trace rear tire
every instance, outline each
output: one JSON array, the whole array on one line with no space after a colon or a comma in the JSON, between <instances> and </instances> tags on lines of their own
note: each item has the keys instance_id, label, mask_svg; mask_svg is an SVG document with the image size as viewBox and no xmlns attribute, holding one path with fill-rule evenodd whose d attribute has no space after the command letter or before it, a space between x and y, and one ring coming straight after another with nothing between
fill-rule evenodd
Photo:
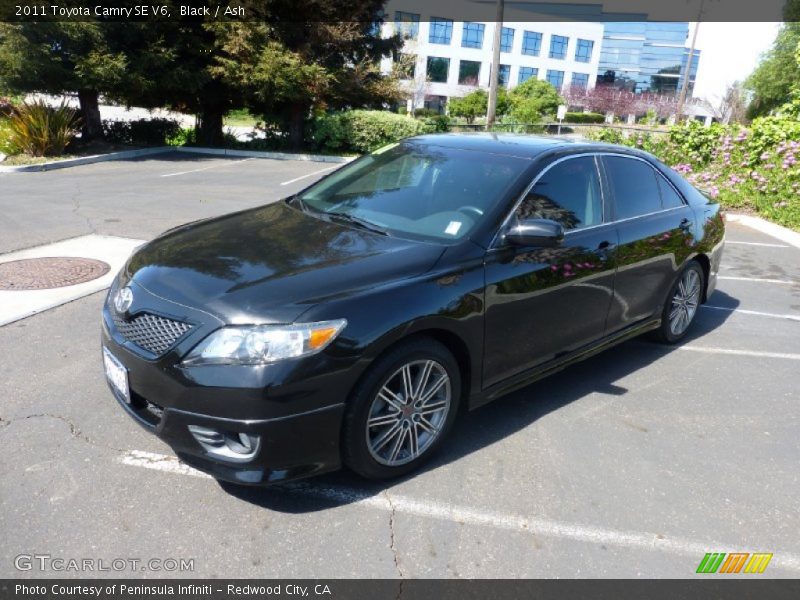
<instances>
[{"instance_id":1,"label":"rear tire","mask_svg":"<svg viewBox=\"0 0 800 600\"><path fill-rule=\"evenodd\" d=\"M368 479L379 480L401 476L416 469L436 452L452 427L458 412L461 390L459 369L456 361L446 347L431 338L419 337L400 343L374 362L352 392L344 418L343 433L343 461L351 470Z\"/></svg>"},{"instance_id":2,"label":"rear tire","mask_svg":"<svg viewBox=\"0 0 800 600\"><path fill-rule=\"evenodd\" d=\"M691 261L686 266L670 289L664 304L660 328L654 331L654 338L663 343L673 344L684 338L694 320L702 300L705 287L705 275L702 266L696 261Z\"/></svg>"}]
</instances>

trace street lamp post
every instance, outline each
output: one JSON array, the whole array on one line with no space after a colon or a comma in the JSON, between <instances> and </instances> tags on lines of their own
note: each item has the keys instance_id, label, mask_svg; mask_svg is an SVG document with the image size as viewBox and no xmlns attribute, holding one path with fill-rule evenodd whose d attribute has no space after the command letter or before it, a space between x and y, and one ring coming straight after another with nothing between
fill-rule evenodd
<instances>
[{"instance_id":1,"label":"street lamp post","mask_svg":"<svg viewBox=\"0 0 800 600\"><path fill-rule=\"evenodd\" d=\"M504 12L504 0L497 0L497 12L493 43L493 51L490 75L490 82L487 112L487 130L493 126L495 122L497 102L497 97L500 61L500 49L502 38L502 32Z\"/></svg>"},{"instance_id":2,"label":"street lamp post","mask_svg":"<svg viewBox=\"0 0 800 600\"><path fill-rule=\"evenodd\" d=\"M693 34L683 82L682 84L680 93L676 110L676 123L680 122L687 93L689 80L691 75L691 70L693 62L697 36L703 11L704 0L701 0L698 18Z\"/></svg>"}]
</instances>

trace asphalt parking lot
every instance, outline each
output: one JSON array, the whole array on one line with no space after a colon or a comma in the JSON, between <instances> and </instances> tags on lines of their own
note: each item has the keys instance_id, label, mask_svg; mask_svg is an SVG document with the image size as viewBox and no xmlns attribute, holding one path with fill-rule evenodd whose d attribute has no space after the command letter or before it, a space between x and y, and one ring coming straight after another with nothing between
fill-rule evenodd
<instances>
[{"instance_id":1,"label":"asphalt parking lot","mask_svg":"<svg viewBox=\"0 0 800 600\"><path fill-rule=\"evenodd\" d=\"M118 406L104 383L99 345L102 291L0 328L0 539L0 577L82 576L86 573L15 569L15 556L40 553L68 559L194 559L194 572L94 572L98 576L315 577L692 577L705 552L766 552L775 554L764 576L800 577L800 415L800 249L733 222L729 224L719 288L699 314L690 340L674 348L635 339L463 417L444 450L422 473L387 485L374 485L342 472L281 488L253 489L222 485L176 463L168 446L138 427ZM334 166L320 163L164 155L49 172L0 174L0 254L91 233L145 239L181 223L273 201L294 192Z\"/></svg>"}]
</instances>

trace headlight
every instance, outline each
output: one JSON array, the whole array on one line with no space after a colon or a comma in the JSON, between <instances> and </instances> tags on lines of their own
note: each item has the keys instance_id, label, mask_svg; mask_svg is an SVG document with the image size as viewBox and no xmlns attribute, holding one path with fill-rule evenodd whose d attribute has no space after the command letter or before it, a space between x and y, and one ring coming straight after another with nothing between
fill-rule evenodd
<instances>
[{"instance_id":1,"label":"headlight","mask_svg":"<svg viewBox=\"0 0 800 600\"><path fill-rule=\"evenodd\" d=\"M265 364L285 359L307 356L321 351L336 337L347 324L345 318L336 320L303 324L281 325L232 326L222 328L209 335L192 350L182 363L188 366L210 364L251 365Z\"/></svg>"}]
</instances>

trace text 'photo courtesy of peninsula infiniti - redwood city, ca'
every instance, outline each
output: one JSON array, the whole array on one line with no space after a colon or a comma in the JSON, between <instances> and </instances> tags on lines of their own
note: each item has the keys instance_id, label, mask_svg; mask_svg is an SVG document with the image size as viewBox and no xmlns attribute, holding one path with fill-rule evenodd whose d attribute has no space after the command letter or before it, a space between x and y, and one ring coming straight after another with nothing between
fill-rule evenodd
<instances>
[{"instance_id":1,"label":"text 'photo courtesy of peninsula infiniti - redwood city, ca'","mask_svg":"<svg viewBox=\"0 0 800 600\"><path fill-rule=\"evenodd\" d=\"M359 158L283 201L174 228L139 249L116 277L103 308L102 355L109 386L120 405L135 420L170 445L184 462L219 479L242 484L265 484L318 474L345 466L367 478L382 479L409 473L430 457L453 431L457 416L608 347L646 332L667 344L681 341L700 307L715 287L724 241L724 225L719 206L650 154L614 145L527 136L452 133L411 138Z\"/></svg>"}]
</instances>

